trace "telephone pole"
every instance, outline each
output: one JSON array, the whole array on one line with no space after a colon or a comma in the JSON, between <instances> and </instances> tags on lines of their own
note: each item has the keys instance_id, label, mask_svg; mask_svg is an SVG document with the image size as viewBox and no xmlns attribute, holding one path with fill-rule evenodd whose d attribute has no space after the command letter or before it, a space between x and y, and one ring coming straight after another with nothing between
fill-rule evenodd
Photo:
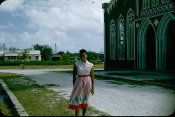
<instances>
[{"instance_id":1,"label":"telephone pole","mask_svg":"<svg viewBox=\"0 0 175 117\"><path fill-rule=\"evenodd\" d=\"M56 42L55 44L55 55L57 53Z\"/></svg>"},{"instance_id":2,"label":"telephone pole","mask_svg":"<svg viewBox=\"0 0 175 117\"><path fill-rule=\"evenodd\" d=\"M4 54L3 53L4 63L5 61L5 43L3 44Z\"/></svg>"}]
</instances>

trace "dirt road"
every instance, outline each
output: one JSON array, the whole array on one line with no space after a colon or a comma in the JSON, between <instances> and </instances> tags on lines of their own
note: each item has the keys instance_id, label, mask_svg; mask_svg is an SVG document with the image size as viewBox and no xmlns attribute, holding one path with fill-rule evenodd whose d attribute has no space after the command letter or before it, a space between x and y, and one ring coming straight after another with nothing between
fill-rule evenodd
<instances>
[{"instance_id":1,"label":"dirt road","mask_svg":"<svg viewBox=\"0 0 175 117\"><path fill-rule=\"evenodd\" d=\"M127 84L114 83L104 80L95 80L95 95L91 96L90 99L90 106L92 106L101 111L106 112L111 115L114 116L165 116L169 115L173 113L175 109L175 91L170 89L166 89L161 87L152 85L146 86L139 86L135 85L135 86ZM54 70L50 70L44 69L46 70L0 70L0 72L10 72L12 73L23 74L30 77L32 79L36 81L37 83L42 85L47 84L55 84L60 85L60 87L54 86L49 89L51 89L55 91L62 91L62 93L68 100L72 90L72 75L65 73L51 72L49 72Z\"/></svg>"}]
</instances>

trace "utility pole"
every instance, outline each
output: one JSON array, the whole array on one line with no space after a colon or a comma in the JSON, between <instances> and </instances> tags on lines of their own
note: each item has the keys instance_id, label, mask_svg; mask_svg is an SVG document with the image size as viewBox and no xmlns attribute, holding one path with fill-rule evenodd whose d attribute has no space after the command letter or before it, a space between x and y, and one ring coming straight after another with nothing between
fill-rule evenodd
<instances>
[{"instance_id":1,"label":"utility pole","mask_svg":"<svg viewBox=\"0 0 175 117\"><path fill-rule=\"evenodd\" d=\"M4 54L3 53L4 63L5 61L5 43L3 44Z\"/></svg>"},{"instance_id":2,"label":"utility pole","mask_svg":"<svg viewBox=\"0 0 175 117\"><path fill-rule=\"evenodd\" d=\"M56 42L55 44L55 55L57 53Z\"/></svg>"}]
</instances>

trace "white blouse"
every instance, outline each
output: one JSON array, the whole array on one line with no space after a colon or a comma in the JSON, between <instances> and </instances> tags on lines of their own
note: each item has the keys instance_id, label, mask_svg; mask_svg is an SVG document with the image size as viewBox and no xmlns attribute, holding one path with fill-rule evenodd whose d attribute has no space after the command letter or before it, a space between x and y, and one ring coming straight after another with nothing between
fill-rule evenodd
<instances>
[{"instance_id":1,"label":"white blouse","mask_svg":"<svg viewBox=\"0 0 175 117\"><path fill-rule=\"evenodd\" d=\"M93 64L87 61L86 63L83 63L81 60L75 63L75 64L77 68L77 74L80 75L90 75L91 68L93 67Z\"/></svg>"}]
</instances>

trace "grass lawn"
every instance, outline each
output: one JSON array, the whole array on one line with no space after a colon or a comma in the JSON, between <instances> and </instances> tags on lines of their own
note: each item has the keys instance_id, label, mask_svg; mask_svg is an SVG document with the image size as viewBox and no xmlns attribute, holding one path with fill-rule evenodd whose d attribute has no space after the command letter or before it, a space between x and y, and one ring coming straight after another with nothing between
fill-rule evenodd
<instances>
[{"instance_id":1,"label":"grass lawn","mask_svg":"<svg viewBox=\"0 0 175 117\"><path fill-rule=\"evenodd\" d=\"M96 80L104 80L105 81L106 79L106 82L119 85L125 84L134 85L140 85L141 86L148 85L150 84L138 81L133 81L125 79L116 78L118 79L116 79L109 77L97 75L94 75ZM73 71L52 71L55 72L61 72L68 73L73 75Z\"/></svg>"},{"instance_id":2,"label":"grass lawn","mask_svg":"<svg viewBox=\"0 0 175 117\"><path fill-rule=\"evenodd\" d=\"M4 115L9 116L18 116L17 112L16 112L15 108L13 108L12 102L11 104L9 97L8 99L6 95L6 94L1 85L0 86L0 117Z\"/></svg>"},{"instance_id":3,"label":"grass lawn","mask_svg":"<svg viewBox=\"0 0 175 117\"><path fill-rule=\"evenodd\" d=\"M96 80L103 80L107 82L108 83L112 84L116 84L117 85L113 87L119 87L117 86L124 84L128 84L129 86L127 87L129 87L133 88L131 87L144 86L151 86L156 85L164 88L171 89L175 89L175 87L174 87L170 87L165 85L160 85L162 84L166 84L170 85L171 84L173 86L173 85L175 86L175 81L173 80L155 80L147 82L147 80L145 80L146 82L137 81L125 79L119 78L113 78L109 76L109 77L98 75L94 75ZM55 72L61 72L68 73L73 75L73 71L52 71ZM132 77L132 74L128 74L128 76L131 75ZM126 76L125 73L124 75ZM160 84L155 84L158 83ZM118 75L117 73L116 75Z\"/></svg>"},{"instance_id":4,"label":"grass lawn","mask_svg":"<svg viewBox=\"0 0 175 117\"><path fill-rule=\"evenodd\" d=\"M73 68L73 65L24 65L24 69L60 69L58 68L64 69L68 69ZM0 66L0 69L21 69L20 66Z\"/></svg>"},{"instance_id":5,"label":"grass lawn","mask_svg":"<svg viewBox=\"0 0 175 117\"><path fill-rule=\"evenodd\" d=\"M73 65L24 65L24 69L73 69ZM0 66L0 69L21 69L20 66ZM93 66L95 67L93 68L98 69L104 69L104 64L98 64Z\"/></svg>"},{"instance_id":6,"label":"grass lawn","mask_svg":"<svg viewBox=\"0 0 175 117\"><path fill-rule=\"evenodd\" d=\"M30 116L74 116L75 114L74 110L67 109L69 100L65 99L59 92L55 92L52 90L47 89L47 87L55 86L54 84L50 84L39 86L36 82L25 76L11 73L1 73L0 71L0 79L1 79L6 83L9 88L16 96L19 101ZM96 115L103 116L108 116L110 115L100 111L99 111L94 108L89 106L86 114L88 116ZM1 110L4 115L13 116L15 116L16 113L11 113L11 108L8 108L8 104L6 102L6 106L5 104L2 105L1 103L0 108ZM60 87L58 86L57 86L58 88Z\"/></svg>"}]
</instances>

